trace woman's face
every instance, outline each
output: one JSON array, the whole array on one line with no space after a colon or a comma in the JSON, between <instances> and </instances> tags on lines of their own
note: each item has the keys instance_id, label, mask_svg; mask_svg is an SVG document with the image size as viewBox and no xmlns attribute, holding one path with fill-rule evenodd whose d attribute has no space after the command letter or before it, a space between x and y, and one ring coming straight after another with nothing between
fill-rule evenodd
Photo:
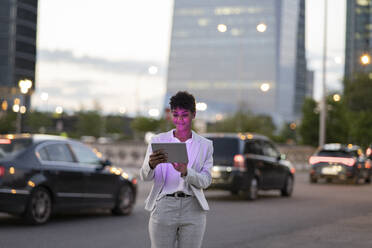
<instances>
[{"instance_id":1,"label":"woman's face","mask_svg":"<svg viewBox=\"0 0 372 248\"><path fill-rule=\"evenodd\" d=\"M191 130L192 121L195 117L195 113L193 113L189 110L188 110L181 108L177 108L172 110L172 120L174 124L176 127L177 131L182 131Z\"/></svg>"}]
</instances>

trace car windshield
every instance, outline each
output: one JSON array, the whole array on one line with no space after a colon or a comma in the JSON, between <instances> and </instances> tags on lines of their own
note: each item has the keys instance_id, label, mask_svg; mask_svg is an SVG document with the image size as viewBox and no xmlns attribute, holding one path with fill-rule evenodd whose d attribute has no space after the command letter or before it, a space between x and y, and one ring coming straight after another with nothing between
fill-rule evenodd
<instances>
[{"instance_id":1,"label":"car windshield","mask_svg":"<svg viewBox=\"0 0 372 248\"><path fill-rule=\"evenodd\" d=\"M6 139L0 138L0 159L12 157L16 155L27 148L27 147L31 146L32 142L32 140L28 138L16 139Z\"/></svg>"},{"instance_id":2,"label":"car windshield","mask_svg":"<svg viewBox=\"0 0 372 248\"><path fill-rule=\"evenodd\" d=\"M322 150L317 153L317 156L323 156L340 157L358 157L358 155L357 151L353 151L337 150Z\"/></svg>"},{"instance_id":3,"label":"car windshield","mask_svg":"<svg viewBox=\"0 0 372 248\"><path fill-rule=\"evenodd\" d=\"M239 144L238 139L234 138L222 137L211 137L207 139L209 139L213 141L213 146L214 150L213 155L214 163L217 164L225 165L230 164L233 162L234 155L238 154L239 152Z\"/></svg>"}]
</instances>

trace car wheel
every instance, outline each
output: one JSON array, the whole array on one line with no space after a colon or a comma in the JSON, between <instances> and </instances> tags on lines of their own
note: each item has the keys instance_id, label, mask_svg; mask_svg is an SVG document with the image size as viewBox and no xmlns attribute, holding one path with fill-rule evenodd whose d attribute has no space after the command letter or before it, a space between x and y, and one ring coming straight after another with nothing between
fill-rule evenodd
<instances>
[{"instance_id":1,"label":"car wheel","mask_svg":"<svg viewBox=\"0 0 372 248\"><path fill-rule=\"evenodd\" d=\"M258 181L255 177L251 179L249 189L244 192L245 194L245 198L252 201L257 199L258 197Z\"/></svg>"},{"instance_id":2,"label":"car wheel","mask_svg":"<svg viewBox=\"0 0 372 248\"><path fill-rule=\"evenodd\" d=\"M42 224L46 223L49 219L52 213L52 201L50 193L44 188L41 187L34 189L27 204L25 214L25 218L29 223L34 224Z\"/></svg>"},{"instance_id":3,"label":"car wheel","mask_svg":"<svg viewBox=\"0 0 372 248\"><path fill-rule=\"evenodd\" d=\"M365 179L365 183L370 184L371 182L371 175L368 175Z\"/></svg>"},{"instance_id":4,"label":"car wheel","mask_svg":"<svg viewBox=\"0 0 372 248\"><path fill-rule=\"evenodd\" d=\"M281 195L284 196L288 197L292 195L294 183L292 176L287 176L285 183L282 189L281 190Z\"/></svg>"},{"instance_id":5,"label":"car wheel","mask_svg":"<svg viewBox=\"0 0 372 248\"><path fill-rule=\"evenodd\" d=\"M134 203L134 192L132 188L128 185L124 185L119 189L118 194L116 198L116 204L114 208L113 210L112 208L112 213L116 215L129 215L132 211Z\"/></svg>"},{"instance_id":6,"label":"car wheel","mask_svg":"<svg viewBox=\"0 0 372 248\"><path fill-rule=\"evenodd\" d=\"M318 182L317 178L311 177L310 178L310 183L317 183Z\"/></svg>"}]
</instances>

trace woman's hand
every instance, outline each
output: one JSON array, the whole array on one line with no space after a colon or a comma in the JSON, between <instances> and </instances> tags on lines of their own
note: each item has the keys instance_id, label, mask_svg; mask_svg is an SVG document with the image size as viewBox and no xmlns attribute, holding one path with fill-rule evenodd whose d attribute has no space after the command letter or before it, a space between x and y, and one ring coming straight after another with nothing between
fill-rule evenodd
<instances>
[{"instance_id":1,"label":"woman's hand","mask_svg":"<svg viewBox=\"0 0 372 248\"><path fill-rule=\"evenodd\" d=\"M173 166L175 170L176 170L181 173L182 178L183 177L187 175L187 164L181 163L172 163Z\"/></svg>"},{"instance_id":2,"label":"woman's hand","mask_svg":"<svg viewBox=\"0 0 372 248\"><path fill-rule=\"evenodd\" d=\"M150 155L149 160L149 165L151 169L155 169L158 164L162 163L166 163L168 158L166 152L165 154L163 150L158 150L156 151Z\"/></svg>"}]
</instances>

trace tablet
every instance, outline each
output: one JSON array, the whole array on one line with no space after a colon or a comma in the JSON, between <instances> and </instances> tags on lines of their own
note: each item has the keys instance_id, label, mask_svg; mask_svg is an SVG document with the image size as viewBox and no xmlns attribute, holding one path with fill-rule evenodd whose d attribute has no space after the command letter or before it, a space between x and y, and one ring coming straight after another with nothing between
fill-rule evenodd
<instances>
[{"instance_id":1,"label":"tablet","mask_svg":"<svg viewBox=\"0 0 372 248\"><path fill-rule=\"evenodd\" d=\"M152 146L152 150L153 152L161 149L165 151L164 152L168 154L168 161L166 162L173 163L183 163L187 164L188 162L186 143L152 143L151 146Z\"/></svg>"}]
</instances>

